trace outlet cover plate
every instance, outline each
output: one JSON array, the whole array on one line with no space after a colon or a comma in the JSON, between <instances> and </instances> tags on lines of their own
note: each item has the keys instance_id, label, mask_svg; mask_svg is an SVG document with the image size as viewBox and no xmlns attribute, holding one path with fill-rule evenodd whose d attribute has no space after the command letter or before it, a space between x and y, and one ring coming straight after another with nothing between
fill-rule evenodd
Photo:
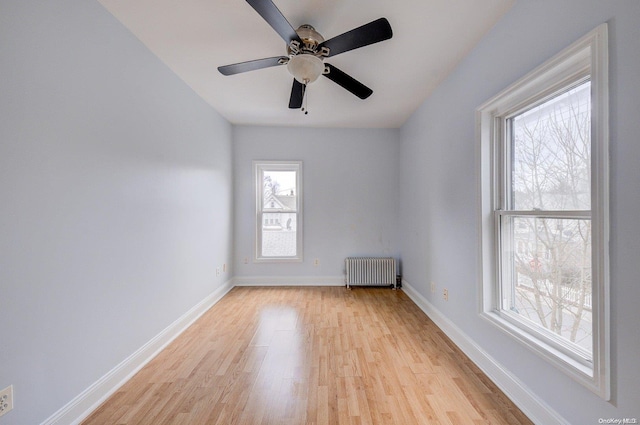
<instances>
[{"instance_id":1,"label":"outlet cover plate","mask_svg":"<svg viewBox=\"0 0 640 425\"><path fill-rule=\"evenodd\" d=\"M13 387L12 385L0 391L0 416L4 415L13 409Z\"/></svg>"}]
</instances>

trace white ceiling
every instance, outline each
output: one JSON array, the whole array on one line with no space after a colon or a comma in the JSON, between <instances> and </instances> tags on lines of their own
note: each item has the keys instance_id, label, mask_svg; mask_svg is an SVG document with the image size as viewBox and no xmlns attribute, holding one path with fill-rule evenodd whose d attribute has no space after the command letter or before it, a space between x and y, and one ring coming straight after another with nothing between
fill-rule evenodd
<instances>
[{"instance_id":1,"label":"white ceiling","mask_svg":"<svg viewBox=\"0 0 640 425\"><path fill-rule=\"evenodd\" d=\"M218 66L286 54L285 43L245 0L98 0L103 5L196 92L229 121L236 124L371 128L399 128L434 89L512 5L514 0L338 0L273 0L276 5L295 29L302 24L309 24L328 39L381 17L387 17L393 29L392 39L335 56L325 60L374 90L373 95L365 100L361 100L326 78L320 78L307 88L308 115L287 108L293 79L284 65L224 77L217 70Z\"/></svg>"}]
</instances>

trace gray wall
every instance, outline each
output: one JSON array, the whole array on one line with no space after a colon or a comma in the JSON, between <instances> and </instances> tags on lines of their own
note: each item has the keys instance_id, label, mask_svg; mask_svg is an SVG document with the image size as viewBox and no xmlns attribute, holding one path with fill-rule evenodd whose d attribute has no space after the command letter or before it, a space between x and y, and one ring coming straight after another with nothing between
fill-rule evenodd
<instances>
[{"instance_id":1,"label":"gray wall","mask_svg":"<svg viewBox=\"0 0 640 425\"><path fill-rule=\"evenodd\" d=\"M232 195L231 190L231 126L209 107L96 2L76 0L60 1L1 1L0 8L0 388L14 384L15 409L0 419L0 424L37 424L46 419L229 279L229 275L215 276L215 266L231 262Z\"/></svg>"},{"instance_id":2,"label":"gray wall","mask_svg":"<svg viewBox=\"0 0 640 425\"><path fill-rule=\"evenodd\" d=\"M340 277L343 273L345 257L351 255L373 255L398 256L399 240L397 235L399 160L399 130L326 129L236 126L234 130L234 183L236 222L234 238L235 244L235 276L239 278L274 276ZM255 232L255 202L252 160L303 160L304 248L304 263L277 264L253 263ZM316 258L320 261L317 267L312 264ZM245 258L249 259L248 264L243 263Z\"/></svg>"},{"instance_id":3,"label":"gray wall","mask_svg":"<svg viewBox=\"0 0 640 425\"><path fill-rule=\"evenodd\" d=\"M411 285L487 353L492 356L550 406L573 424L597 424L599 419L633 417L640 419L640 370L638 366L640 310L637 305L640 300L639 276L640 228L638 221L640 206L640 146L638 142L640 99L640 3L636 1L539 0L518 2L401 129L400 222L404 276ZM474 113L477 107L602 22L608 22L610 31L611 173L611 304L612 402L604 401L484 321L479 319L478 253L478 183ZM429 286L430 281L449 289L449 302L443 302L440 290L432 296Z\"/></svg>"}]
</instances>

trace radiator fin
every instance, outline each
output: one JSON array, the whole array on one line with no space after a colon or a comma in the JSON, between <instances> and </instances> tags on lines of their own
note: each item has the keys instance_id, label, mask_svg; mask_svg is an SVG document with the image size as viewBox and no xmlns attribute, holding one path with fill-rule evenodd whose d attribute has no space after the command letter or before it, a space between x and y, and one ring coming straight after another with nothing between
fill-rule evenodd
<instances>
[{"instance_id":1,"label":"radiator fin","mask_svg":"<svg viewBox=\"0 0 640 425\"><path fill-rule=\"evenodd\" d=\"M389 257L385 258L375 257L347 257L345 260L346 282L347 289L351 286L392 286L396 289L396 266L395 259Z\"/></svg>"}]
</instances>

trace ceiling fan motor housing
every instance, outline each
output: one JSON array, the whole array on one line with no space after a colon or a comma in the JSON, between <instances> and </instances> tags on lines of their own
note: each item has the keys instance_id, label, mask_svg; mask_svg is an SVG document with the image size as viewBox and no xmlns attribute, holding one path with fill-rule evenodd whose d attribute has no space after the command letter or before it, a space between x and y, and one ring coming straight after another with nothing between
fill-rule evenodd
<instances>
[{"instance_id":1,"label":"ceiling fan motor housing","mask_svg":"<svg viewBox=\"0 0 640 425\"><path fill-rule=\"evenodd\" d=\"M296 32L303 43L301 47L302 52L315 53L319 44L325 41L321 34L318 33L313 26L306 24L299 26Z\"/></svg>"}]
</instances>

